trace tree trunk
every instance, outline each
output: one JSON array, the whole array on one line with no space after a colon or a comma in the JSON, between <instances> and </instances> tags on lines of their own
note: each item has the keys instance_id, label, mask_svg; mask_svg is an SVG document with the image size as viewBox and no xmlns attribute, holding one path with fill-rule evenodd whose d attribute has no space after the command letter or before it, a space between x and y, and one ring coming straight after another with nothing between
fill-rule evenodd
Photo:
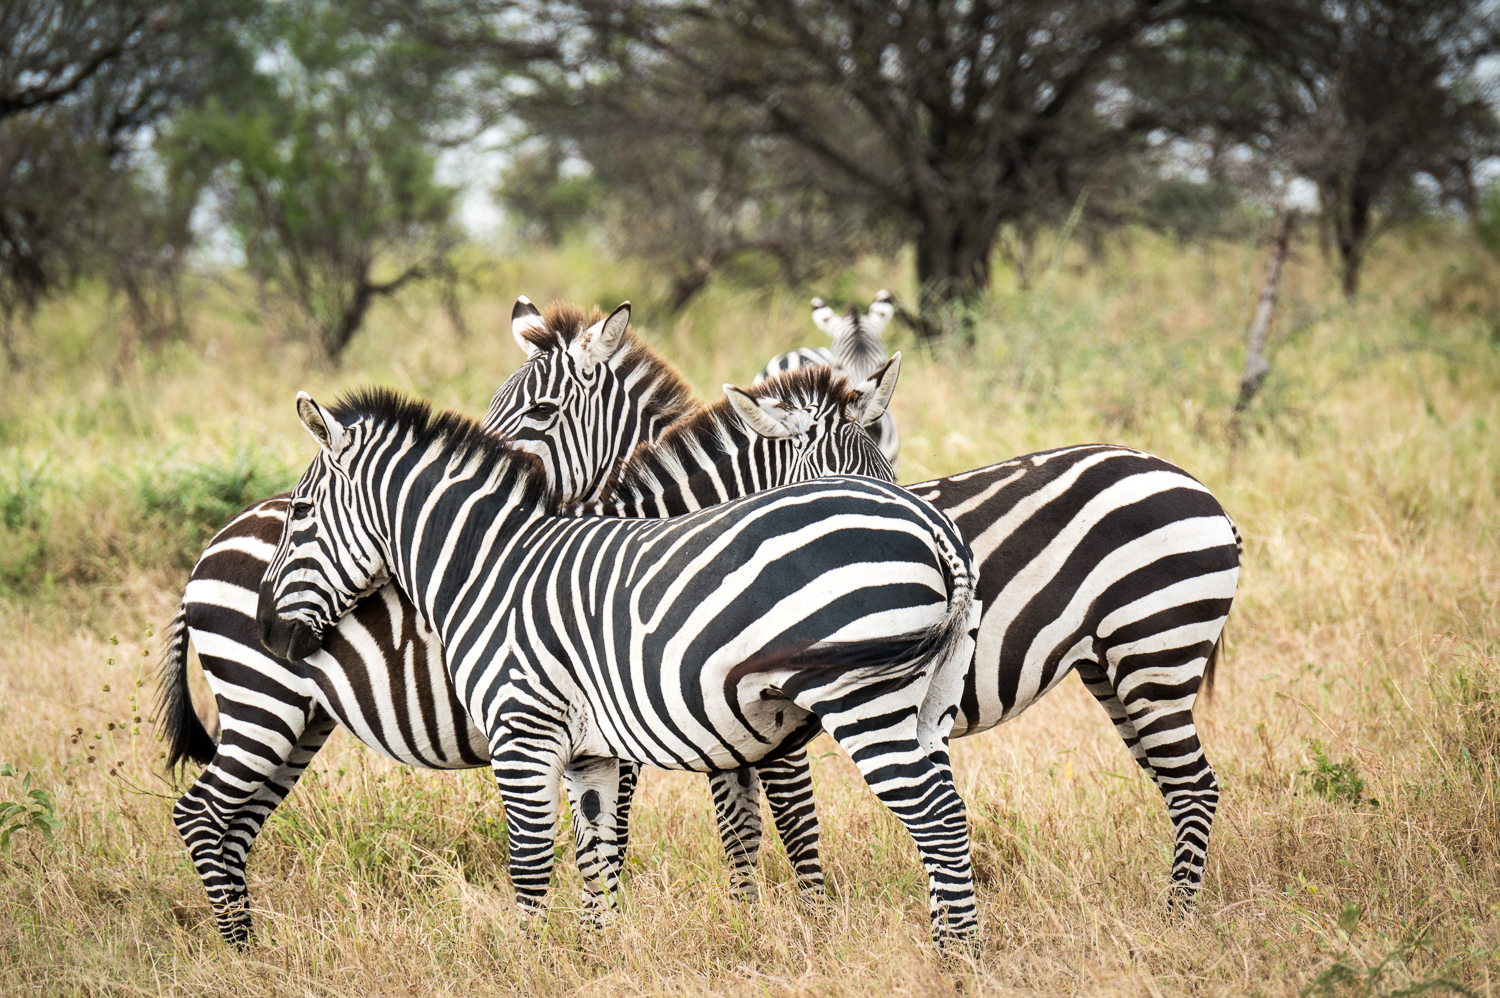
<instances>
[{"instance_id":1,"label":"tree trunk","mask_svg":"<svg viewBox=\"0 0 1500 998\"><path fill-rule=\"evenodd\" d=\"M347 305L333 327L322 327L322 344L328 359L336 364L348 343L359 329L370 306L376 297L393 294L402 286L412 280L425 276L425 269L418 266L411 266L397 278L383 284L374 283L369 280L367 271L359 280Z\"/></svg>"},{"instance_id":2,"label":"tree trunk","mask_svg":"<svg viewBox=\"0 0 1500 998\"><path fill-rule=\"evenodd\" d=\"M916 328L919 338L931 341L954 329L961 329L967 338L973 334L970 307L976 304L988 287L990 279L990 262L998 227L970 218L950 217L924 220L917 237L916 260L919 289L918 309L920 318Z\"/></svg>"},{"instance_id":3,"label":"tree trunk","mask_svg":"<svg viewBox=\"0 0 1500 998\"><path fill-rule=\"evenodd\" d=\"M1241 377L1240 391L1230 423L1231 444L1237 446L1241 438L1241 420L1270 370L1270 366L1265 354L1265 346L1273 315L1280 281L1297 218L1288 208L1282 206L1277 216L1265 275L1255 314L1248 333L1245 365Z\"/></svg>"},{"instance_id":4,"label":"tree trunk","mask_svg":"<svg viewBox=\"0 0 1500 998\"><path fill-rule=\"evenodd\" d=\"M1353 298L1358 291L1361 269L1369 237L1371 218L1371 199L1368 192L1356 180L1348 196L1348 203L1340 207L1335 218L1342 273L1341 278L1342 289L1346 298Z\"/></svg>"},{"instance_id":5,"label":"tree trunk","mask_svg":"<svg viewBox=\"0 0 1500 998\"><path fill-rule=\"evenodd\" d=\"M690 271L678 275L673 278L671 293L668 304L670 313L676 314L681 311L695 295L706 286L712 274L712 266L706 261L699 260Z\"/></svg>"}]
</instances>

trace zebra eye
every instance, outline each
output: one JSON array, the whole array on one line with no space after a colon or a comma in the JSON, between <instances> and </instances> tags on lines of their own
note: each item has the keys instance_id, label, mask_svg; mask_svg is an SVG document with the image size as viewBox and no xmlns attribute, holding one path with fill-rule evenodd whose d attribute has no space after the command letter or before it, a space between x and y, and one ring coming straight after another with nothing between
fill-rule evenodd
<instances>
[{"instance_id":1,"label":"zebra eye","mask_svg":"<svg viewBox=\"0 0 1500 998\"><path fill-rule=\"evenodd\" d=\"M558 412L558 407L555 403L542 401L535 403L527 410L526 415L535 418L542 419L550 417Z\"/></svg>"},{"instance_id":2,"label":"zebra eye","mask_svg":"<svg viewBox=\"0 0 1500 998\"><path fill-rule=\"evenodd\" d=\"M314 505L312 502L304 500L296 500L291 503L291 511L294 516L303 517L311 515Z\"/></svg>"}]
</instances>

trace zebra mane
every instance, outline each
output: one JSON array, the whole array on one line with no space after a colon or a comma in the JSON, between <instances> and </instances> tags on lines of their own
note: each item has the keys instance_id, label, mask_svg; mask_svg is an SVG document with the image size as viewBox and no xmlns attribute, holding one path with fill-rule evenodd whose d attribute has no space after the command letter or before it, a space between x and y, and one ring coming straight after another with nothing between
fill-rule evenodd
<instances>
[{"instance_id":1,"label":"zebra mane","mask_svg":"<svg viewBox=\"0 0 1500 998\"><path fill-rule=\"evenodd\" d=\"M523 503L541 505L554 513L559 504L542 462L534 455L511 447L504 441L486 432L477 420L450 410L435 411L428 401L412 397L390 388L365 387L346 392L328 409L343 425L361 419L380 424L394 424L409 433L417 450L436 444L450 452L452 461L461 462L479 459L476 477L483 477L502 464L515 468L526 482Z\"/></svg>"},{"instance_id":2,"label":"zebra mane","mask_svg":"<svg viewBox=\"0 0 1500 998\"><path fill-rule=\"evenodd\" d=\"M627 326L621 343L608 363L622 380L631 380L631 376L643 367L637 382L653 386L643 411L645 415L657 417L662 423L673 423L701 407L692 388L672 364L638 335L633 327ZM605 318L605 314L596 306L589 313L571 303L553 302L543 312L541 326L529 325L518 332L529 343L543 351L564 350L590 326Z\"/></svg>"},{"instance_id":3,"label":"zebra mane","mask_svg":"<svg viewBox=\"0 0 1500 998\"><path fill-rule=\"evenodd\" d=\"M670 426L658 439L639 443L628 459L613 473L602 492L603 503L622 496L639 496L681 481L689 471L719 461L742 449L757 436L736 414L727 398L722 398ZM840 411L858 395L843 376L825 365L781 373L742 390L753 399L778 399L789 408L819 407L823 411Z\"/></svg>"}]
</instances>

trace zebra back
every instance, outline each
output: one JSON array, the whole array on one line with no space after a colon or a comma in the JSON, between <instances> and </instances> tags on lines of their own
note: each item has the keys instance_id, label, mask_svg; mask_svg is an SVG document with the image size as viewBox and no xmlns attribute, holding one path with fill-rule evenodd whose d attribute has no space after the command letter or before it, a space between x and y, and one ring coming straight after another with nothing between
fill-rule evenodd
<instances>
[{"instance_id":1,"label":"zebra back","mask_svg":"<svg viewBox=\"0 0 1500 998\"><path fill-rule=\"evenodd\" d=\"M769 488L829 475L861 475L894 482L894 472L866 430L884 414L899 375L899 354L863 384L853 388L829 367L809 368L777 376L744 390L726 384L724 398L671 427L657 440L640 444L607 484L603 498L580 508L584 514L654 518L679 515Z\"/></svg>"}]
</instances>

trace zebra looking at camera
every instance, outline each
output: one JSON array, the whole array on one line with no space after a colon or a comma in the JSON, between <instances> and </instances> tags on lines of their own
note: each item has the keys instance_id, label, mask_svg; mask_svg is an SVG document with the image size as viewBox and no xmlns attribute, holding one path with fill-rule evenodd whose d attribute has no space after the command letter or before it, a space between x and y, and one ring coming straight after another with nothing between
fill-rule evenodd
<instances>
[{"instance_id":1,"label":"zebra looking at camera","mask_svg":"<svg viewBox=\"0 0 1500 998\"><path fill-rule=\"evenodd\" d=\"M894 300L888 291L881 289L863 316L852 303L842 317L817 297L811 300L813 322L833 340L832 348L814 347L801 348L774 357L765 365L756 383L779 374L808 367L825 366L846 377L851 384L858 384L870 376L886 362L887 354L880 336L894 315ZM899 455L899 438L894 416L887 412L872 433L881 449L894 468Z\"/></svg>"},{"instance_id":2,"label":"zebra looking at camera","mask_svg":"<svg viewBox=\"0 0 1500 998\"><path fill-rule=\"evenodd\" d=\"M393 578L448 649L449 674L471 717L486 733L509 828L511 877L523 916L540 912L552 870L560 777L573 769L573 810L606 853L613 839L618 779L615 757L673 769L709 771L742 767L804 743L823 726L846 751L875 793L909 829L927 871L933 941L971 945L977 929L964 806L953 785L946 747L970 623L973 579L969 551L945 518L895 486L865 478L826 479L775 489L668 520L558 517L540 466L464 419L379 390L350 396L330 411L299 394L297 412L321 450L292 494L292 512L261 589L259 616L263 643L293 660L321 644L324 632L371 586ZM593 906L614 901L608 866L584 871Z\"/></svg>"}]
</instances>

